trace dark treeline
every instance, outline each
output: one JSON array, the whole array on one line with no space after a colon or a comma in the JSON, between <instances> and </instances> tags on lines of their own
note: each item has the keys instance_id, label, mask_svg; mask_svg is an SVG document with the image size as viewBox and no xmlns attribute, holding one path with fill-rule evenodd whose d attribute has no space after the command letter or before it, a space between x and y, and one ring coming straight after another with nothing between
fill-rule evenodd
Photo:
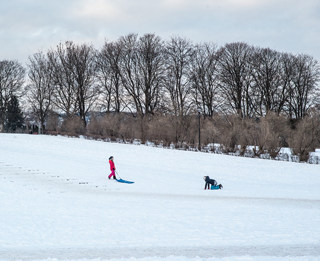
<instances>
[{"instance_id":1,"label":"dark treeline","mask_svg":"<svg viewBox=\"0 0 320 261\"><path fill-rule=\"evenodd\" d=\"M226 151L233 151L241 145L243 152L247 145L259 145L258 154L268 150L271 155L281 146L297 147L297 154L302 155L304 150L309 151L320 144L319 115L319 81L320 71L318 63L313 57L302 54L296 55L280 52L267 48L254 47L244 43L230 43L220 47L212 43L195 44L181 37L173 37L166 41L153 34L146 34L140 37L134 33L120 38L116 41L107 41L99 51L89 44L76 44L72 42L60 43L56 48L31 55L25 69L16 61L0 61L0 125L3 131L15 131L22 127L21 113L19 102L24 105L25 116L37 123L41 132L50 131L93 135L99 137L106 137L128 139L154 140L170 143L185 143L194 145L199 143L198 126L200 121L202 144L217 142L225 145ZM304 140L303 133L311 132ZM311 142L305 139L313 137Z\"/></svg>"}]
</instances>

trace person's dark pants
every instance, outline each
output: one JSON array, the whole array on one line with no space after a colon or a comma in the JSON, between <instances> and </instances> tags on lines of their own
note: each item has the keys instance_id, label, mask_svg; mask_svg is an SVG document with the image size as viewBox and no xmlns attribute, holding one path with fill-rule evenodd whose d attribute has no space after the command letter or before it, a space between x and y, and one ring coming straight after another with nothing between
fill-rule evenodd
<instances>
[{"instance_id":1,"label":"person's dark pants","mask_svg":"<svg viewBox=\"0 0 320 261\"><path fill-rule=\"evenodd\" d=\"M210 183L206 182L205 186L205 190L208 189L210 189Z\"/></svg>"}]
</instances>

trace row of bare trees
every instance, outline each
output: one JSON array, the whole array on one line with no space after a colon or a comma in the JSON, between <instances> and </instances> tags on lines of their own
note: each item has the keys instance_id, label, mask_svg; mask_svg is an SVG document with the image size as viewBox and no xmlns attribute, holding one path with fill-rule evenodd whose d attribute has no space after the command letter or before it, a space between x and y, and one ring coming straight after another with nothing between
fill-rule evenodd
<instances>
[{"instance_id":1,"label":"row of bare trees","mask_svg":"<svg viewBox=\"0 0 320 261\"><path fill-rule=\"evenodd\" d=\"M38 53L31 56L28 68L29 82L28 87L30 102L45 112L48 106L63 111L67 116L78 114L86 126L86 117L90 110L111 111L119 112L124 111L135 113L140 116L151 115L158 113L169 113L180 119L200 109L203 115L211 117L215 112L235 113L242 118L264 116L269 112L286 115L291 119L300 119L306 115L309 108L318 104L317 95L320 72L318 62L308 55L293 55L279 52L266 48L252 47L245 43L231 43L219 48L212 44L195 44L183 38L173 37L166 42L154 34L147 34L139 37L133 33L113 42L106 42L101 50L95 50L90 44L77 45L72 42L60 43L56 48L45 53ZM39 101L38 93L45 102Z\"/></svg>"},{"instance_id":2,"label":"row of bare trees","mask_svg":"<svg viewBox=\"0 0 320 261\"><path fill-rule=\"evenodd\" d=\"M59 44L55 50L50 50L45 54L41 53L37 53L30 57L30 62L28 66L28 70L29 82L26 88L28 99L33 111L39 120L43 129L49 112L53 110L61 111L69 118L75 115L79 116L85 126L87 122L86 117L88 113L92 108L100 94L100 91L96 82L96 53L92 46L85 45L76 45L71 42L67 42L64 44Z\"/></svg>"},{"instance_id":3,"label":"row of bare trees","mask_svg":"<svg viewBox=\"0 0 320 261\"><path fill-rule=\"evenodd\" d=\"M195 116L199 113L206 119L212 119L216 114L227 118L234 114L240 119L253 119L265 117L271 113L291 120L298 120L307 116L311 109L319 108L319 83L320 71L318 62L308 55L283 53L267 48L254 47L244 43L230 43L218 48L214 43L195 44L183 37L173 37L166 41L153 34L140 35L130 34L113 41L107 41L99 51L89 44L76 44L72 42L60 43L53 49L31 55L26 70L16 61L0 61L0 125L5 122L5 113L8 102L14 96L31 108L42 129L48 128L48 123L53 111L63 114L67 120L74 121L75 116L80 119L81 130L89 129L88 122L93 119L92 112L116 113L132 115L139 123L135 128L141 138L145 140L153 129L149 124L156 118L170 129L170 137L176 142L186 139ZM126 116L124 122L129 121ZM169 118L170 125L166 123Z\"/></svg>"}]
</instances>

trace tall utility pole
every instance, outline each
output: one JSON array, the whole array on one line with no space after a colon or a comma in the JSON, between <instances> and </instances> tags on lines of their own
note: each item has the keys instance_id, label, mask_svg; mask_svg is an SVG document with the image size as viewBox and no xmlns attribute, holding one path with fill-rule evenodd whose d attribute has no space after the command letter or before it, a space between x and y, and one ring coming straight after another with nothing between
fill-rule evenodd
<instances>
[{"instance_id":1,"label":"tall utility pole","mask_svg":"<svg viewBox=\"0 0 320 261\"><path fill-rule=\"evenodd\" d=\"M201 115L201 111L199 107L198 112L198 127L199 127L198 131L199 137L199 141L198 150L201 151L201 138L200 125Z\"/></svg>"}]
</instances>

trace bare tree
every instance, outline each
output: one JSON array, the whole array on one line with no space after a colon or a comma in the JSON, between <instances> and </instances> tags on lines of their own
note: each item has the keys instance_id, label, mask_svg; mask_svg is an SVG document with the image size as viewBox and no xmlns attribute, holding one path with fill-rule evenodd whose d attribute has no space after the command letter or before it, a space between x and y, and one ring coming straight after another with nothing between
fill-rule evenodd
<instances>
[{"instance_id":1,"label":"bare tree","mask_svg":"<svg viewBox=\"0 0 320 261\"><path fill-rule=\"evenodd\" d=\"M179 116L187 115L189 113L191 106L191 93L192 89L191 80L190 74L192 66L192 60L194 56L194 48L193 44L189 41L183 38L177 37L172 37L170 41L166 44L166 53L167 75L167 82L166 87L170 95L172 108L174 115Z\"/></svg>"},{"instance_id":2,"label":"bare tree","mask_svg":"<svg viewBox=\"0 0 320 261\"><path fill-rule=\"evenodd\" d=\"M16 61L2 60L4 61L0 61L0 125L3 125L6 117L6 109L10 101L11 97L19 98L22 93L22 87L24 83L25 77L25 69Z\"/></svg>"},{"instance_id":3,"label":"bare tree","mask_svg":"<svg viewBox=\"0 0 320 261\"><path fill-rule=\"evenodd\" d=\"M292 116L297 119L300 119L306 116L307 112L315 103L316 96L315 93L317 90L317 83L319 82L320 70L318 62L311 57L307 55L299 55L290 60L293 62L292 67L292 71L291 83L289 93L289 103L290 119Z\"/></svg>"},{"instance_id":4,"label":"bare tree","mask_svg":"<svg viewBox=\"0 0 320 261\"><path fill-rule=\"evenodd\" d=\"M122 81L125 88L132 99L135 111L140 115L154 114L159 102L161 91L163 87L163 73L164 69L163 46L161 39L153 34L146 34L138 39L137 35L131 34L120 39L123 49L121 72Z\"/></svg>"},{"instance_id":5,"label":"bare tree","mask_svg":"<svg viewBox=\"0 0 320 261\"><path fill-rule=\"evenodd\" d=\"M86 117L89 111L95 103L96 99L99 94L97 87L95 84L96 56L94 48L85 44L77 45L72 42L65 42L65 44L59 44L56 51L49 52L48 57L54 69L55 91L54 93L56 106L64 111L68 117L72 116L73 114L78 113L85 127L86 125Z\"/></svg>"},{"instance_id":6,"label":"bare tree","mask_svg":"<svg viewBox=\"0 0 320 261\"><path fill-rule=\"evenodd\" d=\"M112 110L116 112L120 112L124 106L123 91L121 80L121 75L120 71L122 50L121 44L118 42L113 43L105 42L105 43L102 49L98 54L97 59L97 78L99 86L101 87L101 91L104 97L103 102L105 108L108 113Z\"/></svg>"},{"instance_id":7,"label":"bare tree","mask_svg":"<svg viewBox=\"0 0 320 261\"><path fill-rule=\"evenodd\" d=\"M48 57L50 65L53 69L54 85L54 92L53 103L57 108L65 113L67 118L68 118L75 114L77 109L76 96L76 91L74 87L74 81L72 63L73 57L72 59L71 49L68 47L73 43L66 42L65 45L61 43L57 46L56 50L52 50L48 51Z\"/></svg>"},{"instance_id":8,"label":"bare tree","mask_svg":"<svg viewBox=\"0 0 320 261\"><path fill-rule=\"evenodd\" d=\"M131 34L119 39L123 49L121 68L121 75L122 83L132 103L132 108L139 117L141 130L141 137L143 141L147 135L147 123L148 117L146 117L154 114L160 105L160 100L164 82L163 79L164 66L163 51L163 44L160 38L152 34L146 34L138 39L137 35Z\"/></svg>"},{"instance_id":9,"label":"bare tree","mask_svg":"<svg viewBox=\"0 0 320 261\"><path fill-rule=\"evenodd\" d=\"M219 104L219 98L218 69L217 67L218 63L219 55L218 57L216 46L211 44L203 44L195 46L195 56L193 60L192 76L193 92L194 99L196 104L198 108L202 110L202 114L206 116L212 117L214 112L218 110Z\"/></svg>"},{"instance_id":10,"label":"bare tree","mask_svg":"<svg viewBox=\"0 0 320 261\"><path fill-rule=\"evenodd\" d=\"M254 105L257 115L262 116L266 115L269 111L275 112L279 115L282 111L285 103L287 99L287 86L284 84L283 79L281 72L282 68L281 63L281 54L268 48L260 49L262 48L258 48L254 50L252 61L253 67L251 73L253 82L252 87L255 94L255 98Z\"/></svg>"},{"instance_id":11,"label":"bare tree","mask_svg":"<svg viewBox=\"0 0 320 261\"><path fill-rule=\"evenodd\" d=\"M96 66L96 54L94 48L85 44L81 45L76 45L72 44L71 48L73 52L73 73L75 85L78 109L79 116L85 127L86 125L86 118L88 113L93 107L99 94L98 88L95 82Z\"/></svg>"},{"instance_id":12,"label":"bare tree","mask_svg":"<svg viewBox=\"0 0 320 261\"><path fill-rule=\"evenodd\" d=\"M252 112L252 104L250 92L251 91L250 86L251 82L250 75L250 60L252 53L253 48L245 43L230 43L232 44L227 44L222 48L220 49L221 55L219 61L220 88L223 96L228 107L231 107L233 111L237 113L240 117L244 117L249 116Z\"/></svg>"},{"instance_id":13,"label":"bare tree","mask_svg":"<svg viewBox=\"0 0 320 261\"><path fill-rule=\"evenodd\" d=\"M138 71L137 43L137 34L131 34L120 38L120 42L122 46L123 50L122 60L121 67L121 79L124 86L132 102L130 107L135 110L138 115L143 115L144 112L141 99L142 95L142 89Z\"/></svg>"},{"instance_id":14,"label":"bare tree","mask_svg":"<svg viewBox=\"0 0 320 261\"><path fill-rule=\"evenodd\" d=\"M54 88L53 87L53 69L46 56L42 53L37 53L29 58L29 63L28 67L29 71L28 74L30 83L27 87L28 97L30 103L33 111L40 123L41 128L39 131L40 133L45 130L45 122L52 107L52 96Z\"/></svg>"},{"instance_id":15,"label":"bare tree","mask_svg":"<svg viewBox=\"0 0 320 261\"><path fill-rule=\"evenodd\" d=\"M195 53L193 44L189 41L180 37L172 37L170 41L166 43L166 64L167 68L166 73L166 88L170 99L169 110L176 118L174 124L176 132L176 141L177 143L183 134L183 133L187 131L190 121L190 120L187 116L190 112L192 108L192 84L191 79L192 61Z\"/></svg>"},{"instance_id":16,"label":"bare tree","mask_svg":"<svg viewBox=\"0 0 320 261\"><path fill-rule=\"evenodd\" d=\"M163 43L161 39L153 34L146 34L140 38L138 44L138 65L140 76L139 75L140 80L138 80L142 83L143 97L142 103L146 114L154 114L158 107L160 103L161 94L163 93L164 83L164 71L165 71L163 51Z\"/></svg>"}]
</instances>

